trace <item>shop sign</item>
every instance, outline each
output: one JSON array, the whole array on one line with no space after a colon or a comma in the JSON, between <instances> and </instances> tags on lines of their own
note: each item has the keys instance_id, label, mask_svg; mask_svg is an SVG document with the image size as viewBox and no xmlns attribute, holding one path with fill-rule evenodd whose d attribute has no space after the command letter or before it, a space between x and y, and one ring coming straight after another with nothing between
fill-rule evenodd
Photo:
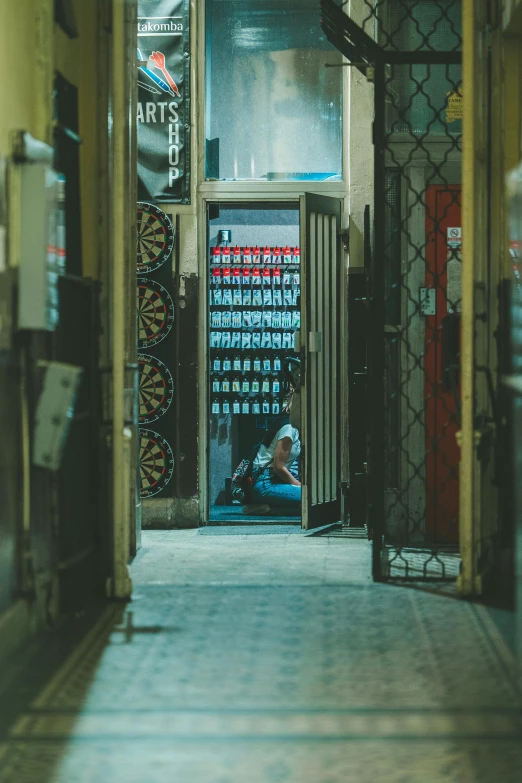
<instances>
[{"instance_id":1,"label":"shop sign","mask_svg":"<svg viewBox=\"0 0 522 783\"><path fill-rule=\"evenodd\" d=\"M138 0L137 50L138 84L137 122L138 126L138 200L160 203L190 203L190 67L189 0Z\"/></svg>"}]
</instances>

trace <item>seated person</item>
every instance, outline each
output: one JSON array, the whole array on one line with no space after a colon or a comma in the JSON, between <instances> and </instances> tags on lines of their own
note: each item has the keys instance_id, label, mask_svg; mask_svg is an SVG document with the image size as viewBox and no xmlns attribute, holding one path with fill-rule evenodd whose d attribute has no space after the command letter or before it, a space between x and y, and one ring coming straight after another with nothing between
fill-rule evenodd
<instances>
[{"instance_id":1,"label":"seated person","mask_svg":"<svg viewBox=\"0 0 522 783\"><path fill-rule=\"evenodd\" d=\"M244 508L245 513L256 514L268 514L286 516L301 516L301 483L298 478L298 459L301 449L298 430L290 424L287 412L276 424L263 441L254 460L252 473L253 483L251 494L253 504Z\"/></svg>"}]
</instances>

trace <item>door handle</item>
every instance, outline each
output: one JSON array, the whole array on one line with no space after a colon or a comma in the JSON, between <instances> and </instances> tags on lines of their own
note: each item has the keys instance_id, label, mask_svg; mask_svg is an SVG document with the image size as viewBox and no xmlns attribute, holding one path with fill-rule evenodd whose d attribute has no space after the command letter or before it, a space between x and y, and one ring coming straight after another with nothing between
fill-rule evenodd
<instances>
[{"instance_id":1,"label":"door handle","mask_svg":"<svg viewBox=\"0 0 522 783\"><path fill-rule=\"evenodd\" d=\"M310 353L317 353L321 352L322 348L322 332L309 332L308 337L308 349Z\"/></svg>"}]
</instances>

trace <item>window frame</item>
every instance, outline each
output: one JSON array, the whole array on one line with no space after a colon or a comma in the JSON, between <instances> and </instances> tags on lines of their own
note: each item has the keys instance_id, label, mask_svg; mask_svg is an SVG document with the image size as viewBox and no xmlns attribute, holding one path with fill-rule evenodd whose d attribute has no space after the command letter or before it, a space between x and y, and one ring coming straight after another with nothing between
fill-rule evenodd
<instances>
[{"instance_id":1,"label":"window frame","mask_svg":"<svg viewBox=\"0 0 522 783\"><path fill-rule=\"evenodd\" d=\"M276 180L272 181L262 180L209 180L205 179L206 155L206 115L207 49L206 0L203 0L198 8L197 31L198 46L196 63L197 69L197 86L193 93L200 96L198 107L197 136L201 141L197 158L197 192L208 199L238 195L246 199L249 195L254 199L268 195L275 200L279 198L288 200L308 192L343 197L347 195L348 150L349 144L346 130L349 126L349 85L350 67L345 67L348 61L343 57L340 66L342 71L341 146L341 178L337 180Z\"/></svg>"}]
</instances>

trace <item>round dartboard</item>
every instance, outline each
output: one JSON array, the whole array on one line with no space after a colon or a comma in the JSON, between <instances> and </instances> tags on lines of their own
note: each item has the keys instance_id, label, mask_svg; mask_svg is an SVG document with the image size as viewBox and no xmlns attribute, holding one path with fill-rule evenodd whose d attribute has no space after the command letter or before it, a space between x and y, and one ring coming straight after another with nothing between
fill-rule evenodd
<instances>
[{"instance_id":1,"label":"round dartboard","mask_svg":"<svg viewBox=\"0 0 522 783\"><path fill-rule=\"evenodd\" d=\"M143 280L138 283L137 292L138 299L137 303L138 315L138 349L147 348L155 345L165 338L170 331L174 322L174 306L170 295L164 287L155 281Z\"/></svg>"},{"instance_id":2,"label":"round dartboard","mask_svg":"<svg viewBox=\"0 0 522 783\"><path fill-rule=\"evenodd\" d=\"M172 450L169 444L163 437L153 430L140 428L140 498L149 498L161 492L168 484L172 476L174 468L174 458Z\"/></svg>"},{"instance_id":3,"label":"round dartboard","mask_svg":"<svg viewBox=\"0 0 522 783\"><path fill-rule=\"evenodd\" d=\"M174 234L170 218L160 209L154 205L146 202L137 202L137 275L147 274L156 270L166 261L172 251Z\"/></svg>"},{"instance_id":4,"label":"round dartboard","mask_svg":"<svg viewBox=\"0 0 522 783\"><path fill-rule=\"evenodd\" d=\"M139 375L139 424L149 424L157 420L167 412L173 399L174 388L172 376L168 368L157 358L141 353L138 357Z\"/></svg>"}]
</instances>

